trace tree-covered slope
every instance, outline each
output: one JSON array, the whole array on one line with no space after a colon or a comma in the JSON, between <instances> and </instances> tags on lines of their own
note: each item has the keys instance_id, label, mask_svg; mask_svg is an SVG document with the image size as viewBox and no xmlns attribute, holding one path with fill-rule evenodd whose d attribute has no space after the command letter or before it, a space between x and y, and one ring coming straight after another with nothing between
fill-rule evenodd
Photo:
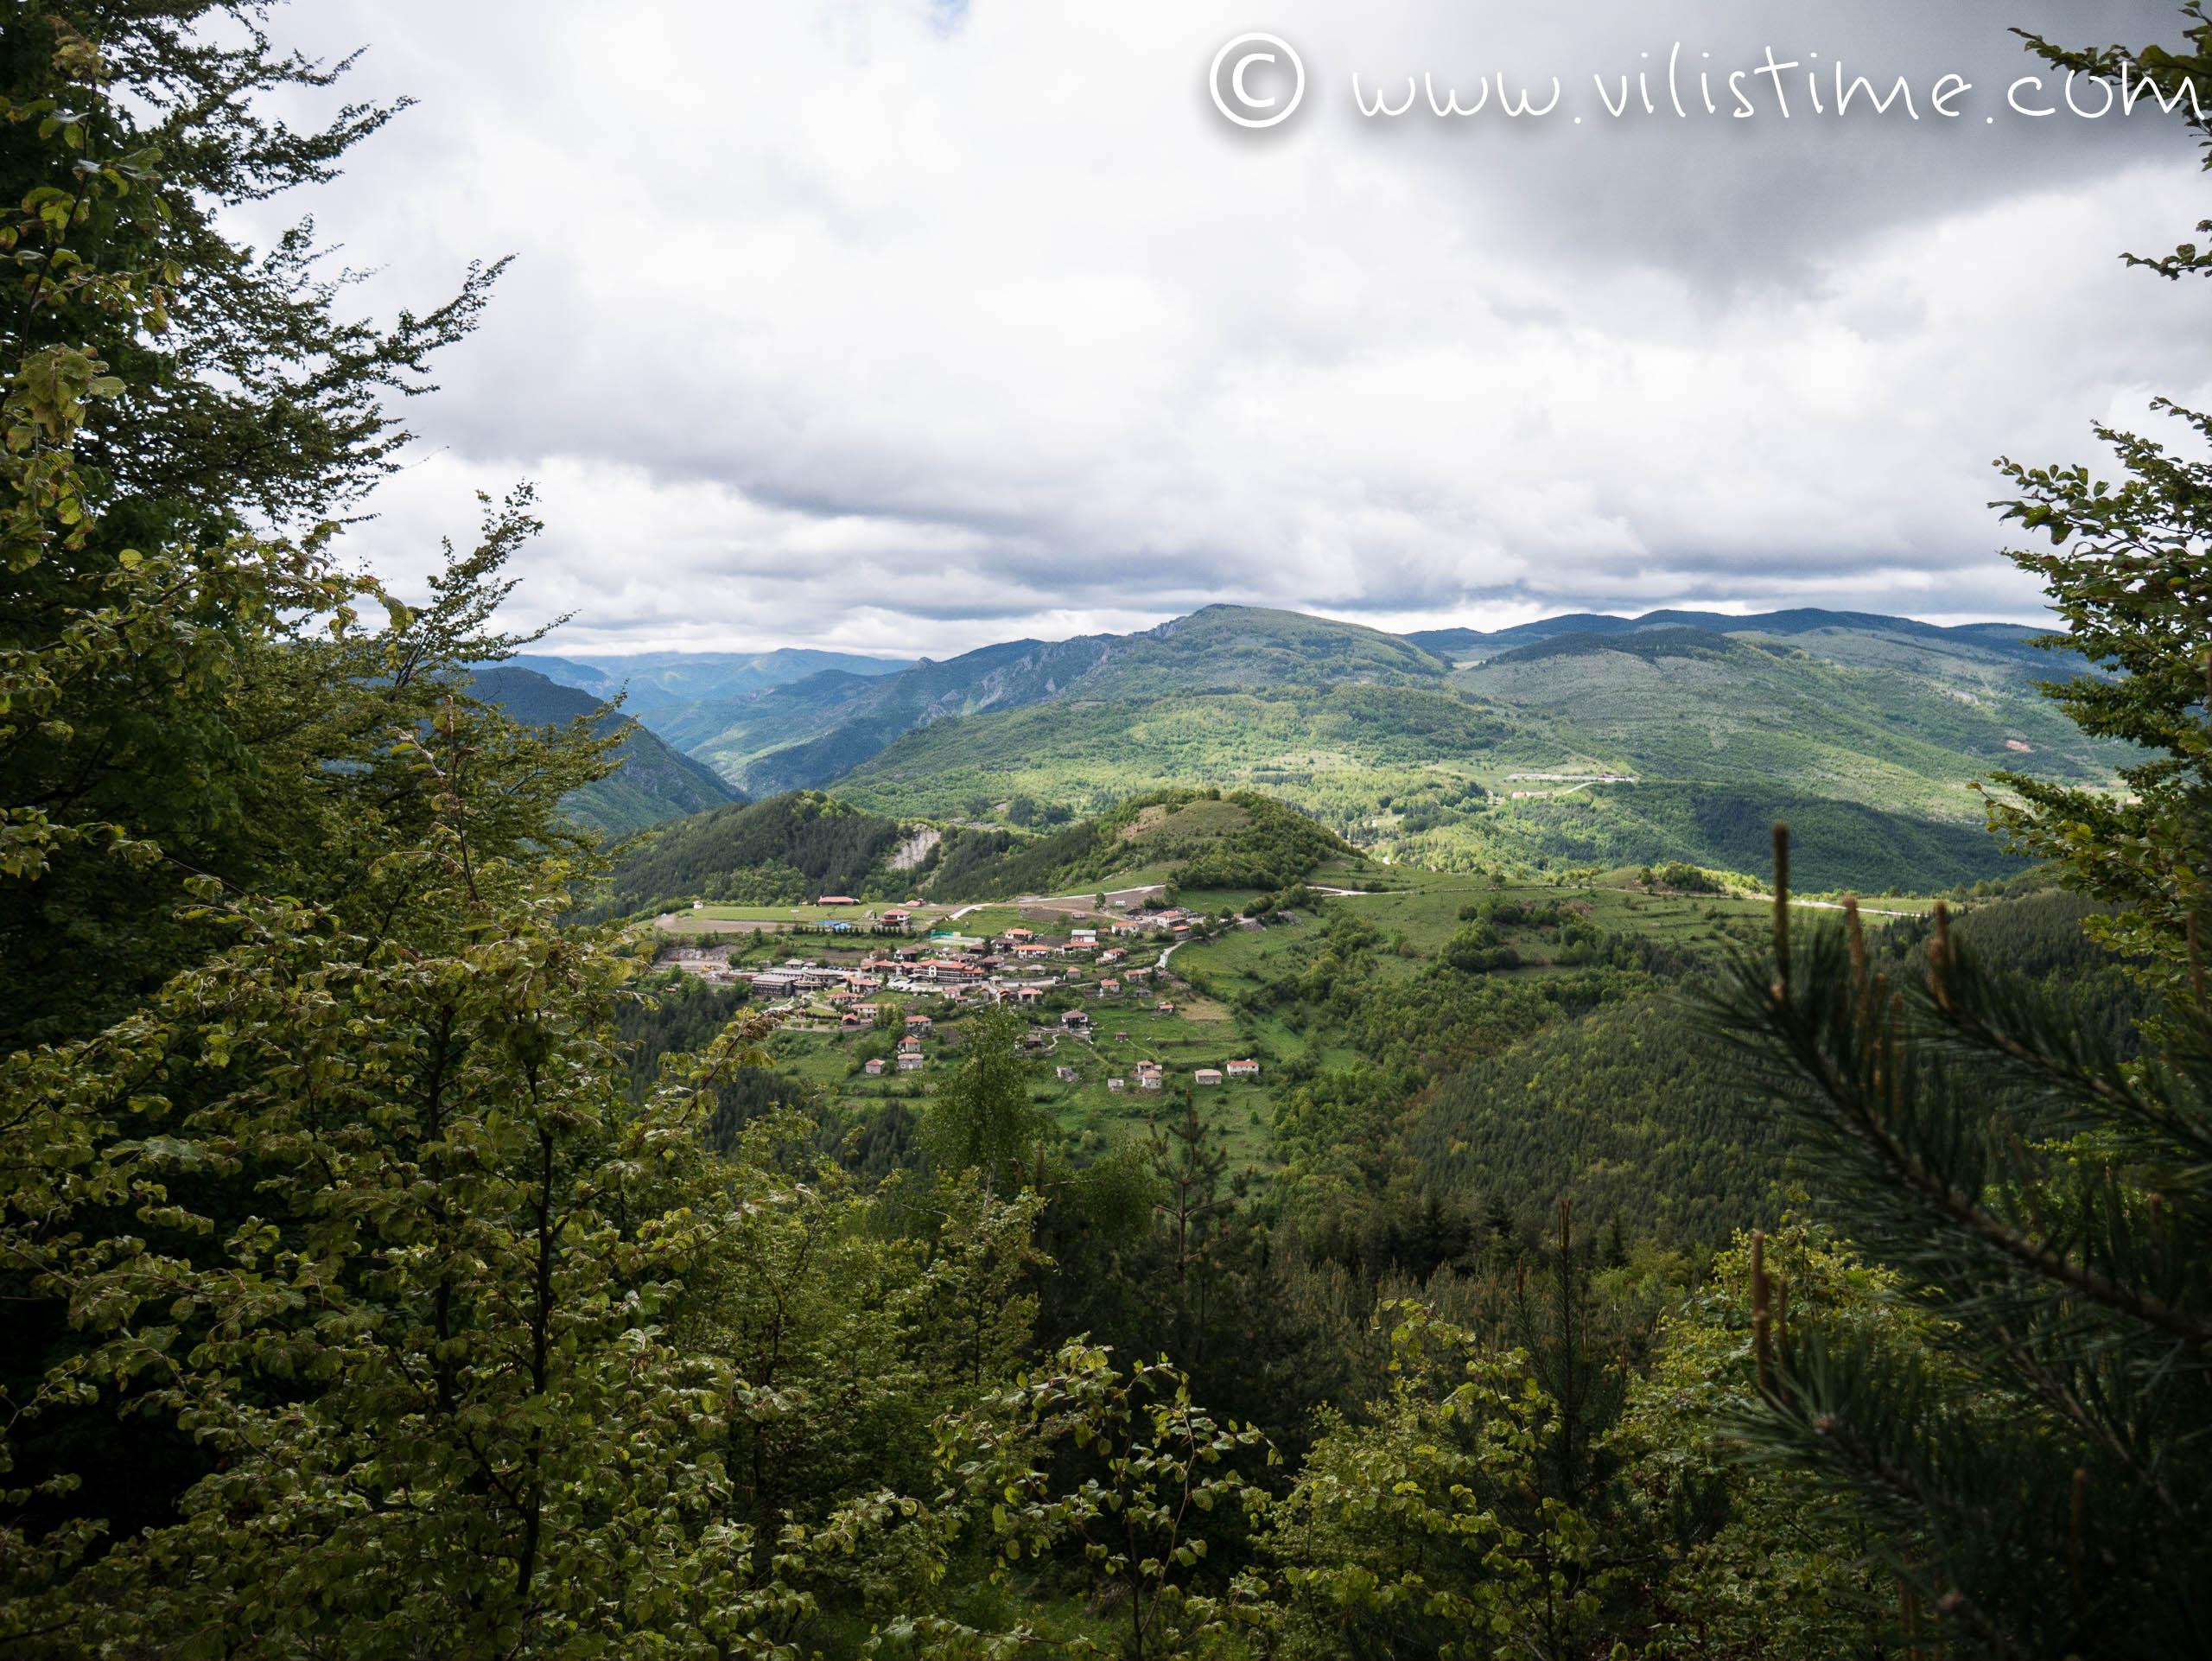
<instances>
[{"instance_id":1,"label":"tree-covered slope","mask_svg":"<svg viewBox=\"0 0 2212 1661\"><path fill-rule=\"evenodd\" d=\"M785 905L814 901L828 893L868 899L905 897L912 878L890 869L887 862L903 838L899 824L816 792L793 792L750 805L724 807L668 824L648 843L632 851L616 866L595 913L616 916L698 899L741 904Z\"/></svg>"},{"instance_id":2,"label":"tree-covered slope","mask_svg":"<svg viewBox=\"0 0 2212 1661\"><path fill-rule=\"evenodd\" d=\"M1741 1076L1707 1029L1694 999L1700 971L1671 991L1602 1007L1580 1018L1555 1022L1446 1077L1420 1109L1403 1137L1415 1187L1470 1215L1548 1207L1566 1198L1584 1227L1597 1231L1618 1221L1627 1238L1711 1248L1725 1244L1734 1230L1778 1219L1791 1179L1792 1132L1780 1117L1747 1098ZM2082 926L2099 907L2075 894L2035 888L1974 903L1954 926L1955 938L1992 967L2098 1013L2125 1052L2150 1008L2145 990ZM1924 976L1930 924L1924 919L1886 920L1869 938L1874 968L1900 984L1917 983Z\"/></svg>"},{"instance_id":3,"label":"tree-covered slope","mask_svg":"<svg viewBox=\"0 0 2212 1661\"><path fill-rule=\"evenodd\" d=\"M1802 794L1782 789L1649 781L1637 786L1502 804L1451 826L1402 837L1397 845L1402 859L1447 858L1455 839L1478 831L1499 850L1548 868L1639 866L1674 860L1756 876L1770 860L1772 824L1779 818L1792 826L1796 881L1807 891L1925 892L2015 875L2024 867L1980 824L1886 811L1857 801Z\"/></svg>"},{"instance_id":4,"label":"tree-covered slope","mask_svg":"<svg viewBox=\"0 0 2212 1661\"><path fill-rule=\"evenodd\" d=\"M1081 888L1133 871L1161 871L1192 888L1281 889L1298 882L1325 859L1353 851L1324 827L1285 805L1257 792L1171 790L1133 799L1109 812L1046 837L1017 841L1004 832L956 830L943 852L929 889L931 899L958 902Z\"/></svg>"},{"instance_id":5,"label":"tree-covered slope","mask_svg":"<svg viewBox=\"0 0 2212 1661\"><path fill-rule=\"evenodd\" d=\"M2085 783L2108 776L2113 752L2087 739L2031 687L2024 667L1967 690L1949 678L1829 660L1791 642L1740 639L1698 629L1674 628L1613 635L1569 633L1501 654L1454 676L1455 684L1484 700L1553 723L1582 749L1614 756L1643 775L1719 786L1779 787L1797 795L1830 797L1941 819L1980 822L1984 815L1968 782L2016 761L2051 778Z\"/></svg>"},{"instance_id":6,"label":"tree-covered slope","mask_svg":"<svg viewBox=\"0 0 2212 1661\"><path fill-rule=\"evenodd\" d=\"M615 754L620 765L615 773L572 792L563 802L569 817L585 827L611 835L626 834L669 819L743 799L714 769L675 749L630 717L609 710L591 694L557 684L536 671L509 664L476 671L469 690L482 702L500 706L516 721L530 726L559 726L581 717L596 716L595 729L602 733L624 729L626 735Z\"/></svg>"},{"instance_id":7,"label":"tree-covered slope","mask_svg":"<svg viewBox=\"0 0 2212 1661\"><path fill-rule=\"evenodd\" d=\"M1510 1212L1569 1200L1583 1227L1595 1231L1617 1221L1628 1238L1717 1248L1738 1229L1777 1218L1789 1140L1773 1122L1747 1109L1726 1059L1677 996L1665 994L1599 1009L1586 1016L1547 1027L1502 1053L1475 1062L1444 1081L1405 1139L1423 1187L1473 1214L1496 1205Z\"/></svg>"}]
</instances>

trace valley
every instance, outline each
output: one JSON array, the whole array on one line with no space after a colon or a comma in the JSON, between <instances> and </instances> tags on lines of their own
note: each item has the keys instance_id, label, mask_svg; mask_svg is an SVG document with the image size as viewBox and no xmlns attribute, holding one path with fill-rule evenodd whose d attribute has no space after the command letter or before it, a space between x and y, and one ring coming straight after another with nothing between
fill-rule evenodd
<instances>
[{"instance_id":1,"label":"valley","mask_svg":"<svg viewBox=\"0 0 2212 1661\"><path fill-rule=\"evenodd\" d=\"M1453 1133L1408 1133L1417 1187L1456 1194L1464 1210L1520 1206L1495 1174L1572 1130L1593 1144L1554 1146L1527 1192L1587 1197L1592 1216L1622 1215L1633 1237L1710 1250L1747 1219L1775 1217L1785 1151L1769 1135L1681 1084L1712 1069L1681 994L1765 939L1771 909L1764 897L1694 871L1666 874L1707 891L1687 891L1635 869L1534 883L1383 867L1341 855L1317 865L1289 894L1242 889L1121 889L1109 896L914 907L708 907L667 913L642 926L663 974L687 984L757 989L754 1006L781 1015L769 1055L830 1123L866 1127L887 1113L919 1115L961 1063L967 1031L1001 1002L1020 1012L1031 1098L1080 1162L1148 1145L1166 1117L1196 1109L1255 1204L1293 1204L1346 1149L1382 1149L1382 1123L1414 1103L1463 1101L1469 1080L1571 1064L1611 1079L1546 1093L1530 1121L1502 1107L1450 1107ZM1931 902L1923 898L1868 909L1869 929L1917 939ZM1634 1174L1646 1158L1679 1168L1655 1210ZM1955 895L1961 917L2023 915L2024 901ZM902 1065L900 1039L919 1033Z\"/></svg>"}]
</instances>

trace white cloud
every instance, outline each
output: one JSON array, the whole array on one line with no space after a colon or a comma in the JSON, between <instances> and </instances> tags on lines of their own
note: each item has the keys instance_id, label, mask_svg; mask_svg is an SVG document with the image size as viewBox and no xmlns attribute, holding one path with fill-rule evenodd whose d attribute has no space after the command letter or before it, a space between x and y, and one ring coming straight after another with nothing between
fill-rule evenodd
<instances>
[{"instance_id":1,"label":"white cloud","mask_svg":"<svg viewBox=\"0 0 2212 1661\"><path fill-rule=\"evenodd\" d=\"M2174 135L2025 124L1841 129L1382 129L1353 113L1336 72L1352 63L1628 66L1676 35L1752 53L1776 28L1748 4L1530 9L1404 3L1362 13L1285 0L1265 22L1308 48L1312 109L1256 139L1220 123L1202 87L1212 48L1252 20L1222 5L979 0L956 15L918 0L850 0L829 7L325 0L287 19L329 50L373 43L356 89L421 98L316 209L356 261L385 261L373 293L423 300L474 255L520 254L480 336L451 354L441 397L414 409L427 458L384 492L362 552L395 574L420 567L436 532L467 529L473 489L537 478L549 527L519 601L530 614L579 614L556 641L567 648L798 644L943 655L1001 638L1137 627L1217 598L1288 605L1397 622L1580 608L1829 603L1925 614L2029 614L2034 594L1998 557L1991 455L2085 456L2088 421L2212 380L2204 297L2118 267L2120 247L2167 245L2201 214L2194 156ZM1901 6L1808 9L1777 47L2002 80L2019 60L2001 29L2018 10L1976 0L1934 21ZM2165 11L2132 5L2069 27L2104 39L2158 26Z\"/></svg>"}]
</instances>

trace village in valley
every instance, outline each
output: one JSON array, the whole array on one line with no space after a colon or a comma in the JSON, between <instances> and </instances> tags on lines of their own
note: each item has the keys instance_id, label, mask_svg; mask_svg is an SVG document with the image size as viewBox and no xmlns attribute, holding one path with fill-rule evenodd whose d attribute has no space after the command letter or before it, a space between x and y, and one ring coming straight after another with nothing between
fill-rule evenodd
<instances>
[{"instance_id":1,"label":"village in valley","mask_svg":"<svg viewBox=\"0 0 2212 1661\"><path fill-rule=\"evenodd\" d=\"M1020 1011L1033 1100L1060 1124L1078 1162L1195 1110L1243 1176L1265 1186L1284 1168L1275 1114L1324 1073L1360 1065L1356 1039L1338 1017L1277 996L1331 953L1331 929L1353 925L1366 943L1365 973L1408 986L1472 929L1495 932L1480 969L1487 981L1535 986L1586 972L1613 937L1645 937L1671 951L1713 960L1755 937L1766 915L1764 900L1687 866L1549 875L1538 879L1376 867L1349 855L1332 857L1290 890L1198 888L1133 872L1097 892L958 903L852 899L834 892L798 906L671 901L631 924L662 985L712 995L777 1017L766 1049L775 1072L848 1122L864 1123L898 1104L919 1115L958 1065L967 1021L1001 1006Z\"/></svg>"},{"instance_id":2,"label":"village in valley","mask_svg":"<svg viewBox=\"0 0 2212 1661\"><path fill-rule=\"evenodd\" d=\"M874 907L834 894L800 908L697 906L656 918L656 967L748 992L753 1006L780 1018L771 1045L779 1069L805 1084L855 1104L929 1094L932 1071L957 1062L965 1017L1002 1006L1027 1015L1023 1047L1034 1063L1033 1094L1082 1140L1099 1147L1112 1140L1116 1123L1149 1120L1161 1096L1259 1085L1263 1060L1239 1050L1239 1030L1227 1011L1178 978L1172 965L1178 947L1230 931L1259 931L1255 919L1186 911L1156 888L1092 896L1038 898L979 907ZM1261 1093L1244 1090L1240 1111L1210 1112L1226 1142L1260 1164L1269 1106Z\"/></svg>"}]
</instances>

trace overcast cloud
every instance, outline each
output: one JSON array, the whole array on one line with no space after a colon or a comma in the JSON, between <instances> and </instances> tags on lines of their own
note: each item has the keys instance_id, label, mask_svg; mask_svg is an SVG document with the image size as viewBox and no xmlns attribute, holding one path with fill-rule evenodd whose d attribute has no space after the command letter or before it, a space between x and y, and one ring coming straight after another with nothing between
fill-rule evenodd
<instances>
[{"instance_id":1,"label":"overcast cloud","mask_svg":"<svg viewBox=\"0 0 2212 1661\"><path fill-rule=\"evenodd\" d=\"M385 305L440 298L469 258L518 255L480 334L442 363L442 392L409 410L424 443L353 540L361 557L403 582L474 518L473 492L535 479L549 526L518 601L531 618L575 611L556 650L804 646L943 657L995 640L1141 627L1217 600L1295 607L1401 627L1589 609L1820 604L1953 620L2033 615L2035 592L1999 557L1991 458L2091 459L2091 420L2140 423L2148 398L2212 398L2212 292L2122 269L2120 250L2164 251L2212 211L2212 186L2177 123L2014 114L2005 83L2035 70L2005 27L2023 22L2080 42L2175 35L2171 6L2009 3L1346 4L886 0L732 4L696 0L316 0L279 15L281 30L321 53L370 46L350 91L419 99L313 207ZM1307 67L1306 102L1280 128L1245 133L1214 110L1205 69L1224 41L1252 29L1283 35ZM1562 83L1546 118L1361 117L1352 73L1373 89ZM1921 118L1812 115L1802 78L1842 58L1848 76L1908 77ZM1705 116L1693 73L1752 68L1770 45L1791 72L1788 122L1759 75L1755 118ZM1651 73L1660 115L1609 116L1591 77ZM1674 118L1663 73L1676 41L1689 119ZM1973 84L1937 116L1928 92L1948 71Z\"/></svg>"}]
</instances>

